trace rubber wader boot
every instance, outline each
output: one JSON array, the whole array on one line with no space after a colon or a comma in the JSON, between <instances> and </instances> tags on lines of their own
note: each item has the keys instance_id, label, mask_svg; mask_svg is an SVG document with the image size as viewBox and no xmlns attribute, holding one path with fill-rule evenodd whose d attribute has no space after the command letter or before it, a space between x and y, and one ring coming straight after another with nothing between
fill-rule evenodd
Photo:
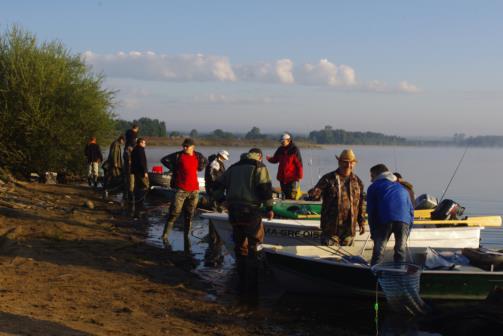
<instances>
[{"instance_id":1,"label":"rubber wader boot","mask_svg":"<svg viewBox=\"0 0 503 336\"><path fill-rule=\"evenodd\" d=\"M249 298L254 298L258 297L258 280L259 266L257 258L256 253L250 253L247 258L246 267L247 267L246 272L246 278L247 284L246 293Z\"/></svg>"},{"instance_id":2,"label":"rubber wader boot","mask_svg":"<svg viewBox=\"0 0 503 336\"><path fill-rule=\"evenodd\" d=\"M246 256L236 255L236 263L237 279L236 290L239 296L241 296L245 295L246 291L247 283L246 278L246 266L247 258Z\"/></svg>"}]
</instances>

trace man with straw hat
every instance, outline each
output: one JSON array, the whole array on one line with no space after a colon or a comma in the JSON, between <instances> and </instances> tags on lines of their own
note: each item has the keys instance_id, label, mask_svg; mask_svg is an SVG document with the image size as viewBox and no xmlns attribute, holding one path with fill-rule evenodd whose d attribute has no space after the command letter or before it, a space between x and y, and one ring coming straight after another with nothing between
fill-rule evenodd
<instances>
[{"instance_id":1,"label":"man with straw hat","mask_svg":"<svg viewBox=\"0 0 503 336\"><path fill-rule=\"evenodd\" d=\"M336 156L338 163L338 168L322 177L313 189L309 190L309 195L314 199L322 198L321 221L321 243L329 246L334 245L348 246L352 244L357 231L357 224L360 235L364 233L365 215L363 208L363 195L364 187L361 180L353 171L357 161L354 152L350 149L346 149L341 152L340 156Z\"/></svg>"}]
</instances>

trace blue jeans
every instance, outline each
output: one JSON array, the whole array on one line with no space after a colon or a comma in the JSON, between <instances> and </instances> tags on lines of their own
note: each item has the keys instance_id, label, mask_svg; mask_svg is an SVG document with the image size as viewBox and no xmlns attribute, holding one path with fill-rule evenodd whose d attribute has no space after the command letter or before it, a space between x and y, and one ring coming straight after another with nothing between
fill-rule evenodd
<instances>
[{"instance_id":1,"label":"blue jeans","mask_svg":"<svg viewBox=\"0 0 503 336\"><path fill-rule=\"evenodd\" d=\"M389 239L393 232L395 240L394 253L394 262L404 262L406 259L406 244L410 229L410 225L403 222L390 222L374 230L372 234L372 238L374 242L373 252L371 262L371 266L382 262L384 258L384 252Z\"/></svg>"}]
</instances>

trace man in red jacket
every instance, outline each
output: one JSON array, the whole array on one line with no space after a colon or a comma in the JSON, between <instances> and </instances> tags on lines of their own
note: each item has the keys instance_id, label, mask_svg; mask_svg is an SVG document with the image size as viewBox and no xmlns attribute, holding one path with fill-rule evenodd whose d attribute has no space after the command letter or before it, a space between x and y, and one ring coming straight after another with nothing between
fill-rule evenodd
<instances>
[{"instance_id":1,"label":"man in red jacket","mask_svg":"<svg viewBox=\"0 0 503 336\"><path fill-rule=\"evenodd\" d=\"M171 184L175 191L174 199L171 203L168 219L163 231L162 237L163 241L168 242L168 237L173 227L176 220L183 211L185 220L184 227L184 245L187 252L190 248L190 242L188 235L191 229L192 221L193 216L198 203L199 191L199 186L197 172L202 170L206 167L207 159L200 153L195 150L195 142L190 138L186 138L182 144L183 150L167 155L161 159L161 163L173 172Z\"/></svg>"},{"instance_id":2,"label":"man in red jacket","mask_svg":"<svg viewBox=\"0 0 503 336\"><path fill-rule=\"evenodd\" d=\"M288 133L284 133L281 138L281 145L275 152L274 156L267 156L266 159L271 163L279 163L277 178L280 184L284 199L296 199L300 181L303 177L303 166L300 152L297 146L293 143L291 135Z\"/></svg>"}]
</instances>

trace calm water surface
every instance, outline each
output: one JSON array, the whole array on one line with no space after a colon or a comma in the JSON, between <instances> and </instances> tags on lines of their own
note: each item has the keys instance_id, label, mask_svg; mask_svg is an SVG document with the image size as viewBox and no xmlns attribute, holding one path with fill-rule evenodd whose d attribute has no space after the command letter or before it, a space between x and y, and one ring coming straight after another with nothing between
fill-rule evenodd
<instances>
[{"instance_id":1,"label":"calm water surface","mask_svg":"<svg viewBox=\"0 0 503 336\"><path fill-rule=\"evenodd\" d=\"M352 146L358 160L355 173L362 179L366 189L369 184L369 168L378 163L385 163L391 170L400 172L404 178L413 184L417 196L426 192L439 198L444 192L464 152L464 148L440 147L404 147ZM490 149L470 148L467 152L444 198L453 199L466 208L465 215L503 215L503 180L500 175L503 170L503 149ZM225 291L233 266L233 261L229 254L223 249L224 260L220 267L206 267L203 262L208 243L203 239L207 233L207 221L197 218L194 222L194 229L191 238L192 245L191 252L196 262L194 271L212 284L215 298ZM346 147L338 146L328 146L322 149L301 149L304 165L304 178L301 184L302 191L306 191L313 186L322 175L337 168L336 156ZM150 204L157 209L149 219L151 224L149 233L148 242L159 247L163 246L160 238L168 209L160 203ZM386 334L386 329L393 334L432 335L436 333L421 332L414 324L404 326L385 320L383 326L379 327L381 334ZM503 248L503 228L483 230L481 245L491 248ZM300 301L300 309L307 309L305 313L310 313L320 319L320 323L333 323L333 314L323 317L323 311L316 311L317 300L311 307L308 299L290 298L293 302L284 303L293 306ZM160 164L160 159L165 155L180 150L180 147L146 147L149 168ZM227 167L238 161L239 155L249 148L224 148L204 147L196 149L207 157L223 148L230 152L230 160L226 162ZM174 250L183 250L183 232L177 226L169 238ZM349 331L356 331L351 326L352 317L342 313L336 316L337 323L343 323ZM280 186L276 179L277 166L266 162L275 186ZM369 302L369 313L364 319L367 326L366 330L371 332L373 324L372 311ZM264 155L272 155L277 148L262 148Z\"/></svg>"},{"instance_id":2,"label":"calm water surface","mask_svg":"<svg viewBox=\"0 0 503 336\"><path fill-rule=\"evenodd\" d=\"M391 170L400 172L406 179L414 185L416 196L427 193L440 198L444 192L464 152L465 148L443 147L404 147L382 146L352 146L358 160L355 173L363 180L366 189L370 182L368 170L377 163L385 163ZM444 198L453 199L466 208L465 215L503 215L503 148L469 148ZM321 149L301 149L304 165L304 177L300 187L305 191L312 187L322 175L337 168L337 162L335 158L346 147L338 146L327 146ZM485 229L482 235L482 245L492 248L503 248L503 229ZM160 159L165 155L180 150L180 147L147 147L148 166L160 165ZM241 153L248 150L244 147L238 147L225 148L230 154L230 160L226 163L227 167L237 161ZM274 185L279 187L276 177L277 171L277 165L266 162ZM196 148L207 157L212 154L216 153L223 148L207 147ZM264 155L272 155L277 148L262 148Z\"/></svg>"}]
</instances>

